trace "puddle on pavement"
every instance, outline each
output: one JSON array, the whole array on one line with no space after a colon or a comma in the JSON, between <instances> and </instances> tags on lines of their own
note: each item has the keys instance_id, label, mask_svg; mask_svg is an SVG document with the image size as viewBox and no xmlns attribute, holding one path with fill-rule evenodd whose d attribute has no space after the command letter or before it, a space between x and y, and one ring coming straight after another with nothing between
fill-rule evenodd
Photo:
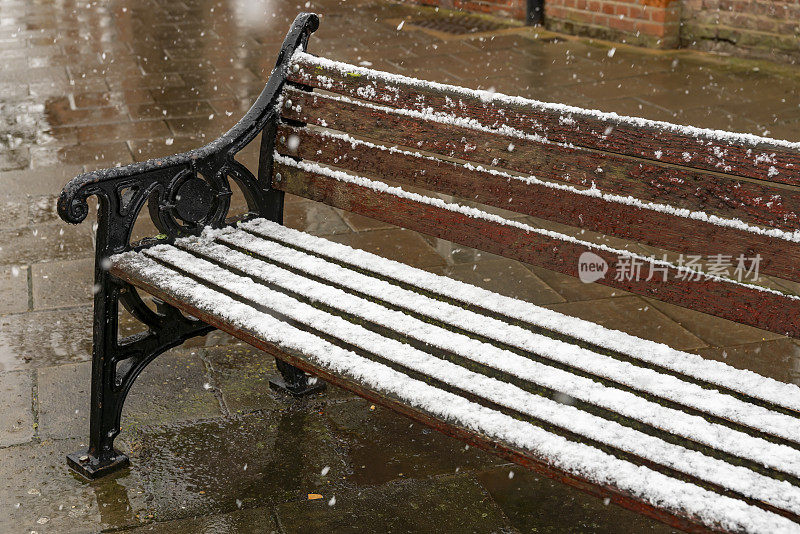
<instances>
[{"instance_id":1,"label":"puddle on pavement","mask_svg":"<svg viewBox=\"0 0 800 534\"><path fill-rule=\"evenodd\" d=\"M138 452L133 460L151 498L148 509L160 520L197 514L222 513L238 509L307 498L307 493L322 493L330 482L321 475L323 468L342 465L342 460L320 413L288 410L283 412L247 416L237 420L203 422L191 424L177 424L152 430L142 429L141 434L133 439Z\"/></svg>"},{"instance_id":2,"label":"puddle on pavement","mask_svg":"<svg viewBox=\"0 0 800 534\"><path fill-rule=\"evenodd\" d=\"M345 444L348 456L348 468L347 481L353 484L367 486L383 484L390 481L412 478L423 478L498 465L503 462L497 458L472 447L467 447L461 442L388 410L374 406L365 401L359 399L327 407L326 415L334 432Z\"/></svg>"},{"instance_id":3,"label":"puddle on pavement","mask_svg":"<svg viewBox=\"0 0 800 534\"><path fill-rule=\"evenodd\" d=\"M65 466L64 455L77 449L82 445L76 440L56 440L17 446L0 450L0 475L5 482L0 485L0 501L3 505L0 515L0 531L7 532L35 531L58 532L93 530L139 524L138 514L144 502L142 489L135 475L127 470L97 481L89 482L74 474Z\"/></svg>"},{"instance_id":4,"label":"puddle on pavement","mask_svg":"<svg viewBox=\"0 0 800 534\"><path fill-rule=\"evenodd\" d=\"M511 466L484 472L477 475L478 479L511 522L520 532L533 532L545 534L578 533L615 534L621 532L633 534L666 534L674 530L659 522L620 508L602 499L589 495L516 466Z\"/></svg>"}]
</instances>

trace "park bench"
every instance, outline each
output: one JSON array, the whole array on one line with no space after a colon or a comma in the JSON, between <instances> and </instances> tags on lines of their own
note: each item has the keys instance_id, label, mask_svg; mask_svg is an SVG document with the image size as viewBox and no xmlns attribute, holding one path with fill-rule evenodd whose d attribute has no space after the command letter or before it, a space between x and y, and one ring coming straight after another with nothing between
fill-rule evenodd
<instances>
[{"instance_id":1,"label":"park bench","mask_svg":"<svg viewBox=\"0 0 800 534\"><path fill-rule=\"evenodd\" d=\"M144 367L163 351L217 328L275 356L281 376L271 384L297 396L322 390L326 381L535 471L687 531L776 532L800 531L800 388L582 320L282 226L284 194L289 193L453 242L785 335L800 335L800 300L786 290L800 267L800 152L797 145L752 136L682 127L423 81L316 57L304 50L319 21L314 14L300 14L291 27L266 87L243 119L216 141L188 153L80 175L64 188L57 207L65 222L80 223L89 213L88 197L98 197L94 338L89 448L67 456L70 467L91 479L127 466L129 457L114 448L125 396ZM132 244L132 227L146 204L160 235ZM149 329L123 339L118 332L119 302ZM249 170L235 156L260 134L258 169ZM228 217L233 183L241 189L249 207L246 217ZM770 286L733 276L737 257L752 272L753 259ZM591 239L602 234L639 245L629 249ZM706 255L732 263L726 273ZM148 307L140 291L154 297L156 309ZM683 262L691 253L704 255L703 261ZM543 219L575 231L555 231Z\"/></svg>"}]
</instances>

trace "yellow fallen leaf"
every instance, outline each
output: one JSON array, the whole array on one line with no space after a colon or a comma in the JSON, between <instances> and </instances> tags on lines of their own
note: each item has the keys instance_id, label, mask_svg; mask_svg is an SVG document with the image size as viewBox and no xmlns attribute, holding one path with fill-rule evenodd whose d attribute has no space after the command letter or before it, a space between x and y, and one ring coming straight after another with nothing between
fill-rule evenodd
<instances>
[{"instance_id":1,"label":"yellow fallen leaf","mask_svg":"<svg viewBox=\"0 0 800 534\"><path fill-rule=\"evenodd\" d=\"M308 500L314 500L321 499L324 497L320 494L313 493L309 493L308 496Z\"/></svg>"}]
</instances>

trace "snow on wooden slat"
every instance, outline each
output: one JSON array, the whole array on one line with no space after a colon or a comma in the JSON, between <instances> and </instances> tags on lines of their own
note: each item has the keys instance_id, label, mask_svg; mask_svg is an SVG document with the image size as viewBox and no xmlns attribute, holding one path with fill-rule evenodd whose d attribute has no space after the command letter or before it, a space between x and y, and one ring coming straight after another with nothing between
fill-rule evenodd
<instances>
[{"instance_id":1,"label":"snow on wooden slat","mask_svg":"<svg viewBox=\"0 0 800 534\"><path fill-rule=\"evenodd\" d=\"M607 246L597 244L488 213L484 211L405 191L399 187L333 170L317 164L293 160L276 154L273 170L285 179L273 181L273 187L297 195L433 236L573 276L578 276L579 258L588 250L602 258L613 273L622 262L635 260L645 267L652 265L664 269L653 269L651 280L644 277L604 277L597 282L785 335L800 337L800 298L767 288L707 274ZM695 272L698 279L685 275Z\"/></svg>"},{"instance_id":2,"label":"snow on wooden slat","mask_svg":"<svg viewBox=\"0 0 800 534\"><path fill-rule=\"evenodd\" d=\"M420 175L434 171L447 173L450 166L462 175L469 172L486 177L487 182L492 177L516 181L527 186L546 187L557 191L618 204L642 210L647 210L699 222L741 231L794 243L800 243L800 230L790 231L751 225L735 218L727 219L701 211L693 211L659 203L641 201L629 195L624 196L605 193L595 186L584 189L562 183L542 180L533 175L515 174L497 169L442 159L434 156L401 148L395 145L390 146L353 137L346 133L280 124L278 128L278 138L276 145L283 155L320 162L320 157L332 157L323 153L323 148L341 149L338 157L361 165L374 161L378 152L377 167L371 172L394 177L391 172L386 172L380 153L385 152L414 162ZM453 195L466 196L460 185L445 183L453 189ZM475 190L471 194L477 194L482 192ZM442 186L437 181L437 188ZM298 137L292 140L293 134Z\"/></svg>"},{"instance_id":3,"label":"snow on wooden slat","mask_svg":"<svg viewBox=\"0 0 800 534\"><path fill-rule=\"evenodd\" d=\"M233 326L255 332L268 342L302 352L316 365L354 378L376 389L395 396L441 418L530 451L550 465L601 484L610 484L651 504L697 520L713 528L752 532L799 532L800 525L778 515L617 458L587 445L573 442L532 425L417 380L377 362L362 357L285 323L246 304L213 290L156 263L142 254L127 253L114 258L115 267L158 286L165 293L208 313L222 317ZM250 292L253 288L246 284L242 291Z\"/></svg>"},{"instance_id":4,"label":"snow on wooden slat","mask_svg":"<svg viewBox=\"0 0 800 534\"><path fill-rule=\"evenodd\" d=\"M775 184L715 175L708 172L669 166L660 166L649 162L602 154L582 149L545 143L539 137L523 134L514 130L498 132L479 124L447 115L398 109L357 101L344 96L321 94L289 89L285 93L287 107L282 107L282 114L287 119L329 128L371 139L524 173L535 173L540 179L557 180L581 187L597 187L605 192L625 196L630 195L643 201L669 204L683 209L707 211L725 218L740 218L752 224L768 224L789 231L800 229L800 192Z\"/></svg>"},{"instance_id":5,"label":"snow on wooden slat","mask_svg":"<svg viewBox=\"0 0 800 534\"><path fill-rule=\"evenodd\" d=\"M419 312L438 320L487 337L498 339L527 351L546 355L557 361L628 384L634 384L657 396L661 387L673 385L669 395L676 401L701 395L698 404L715 403L721 405L723 411L731 410L728 400L741 404L734 399L684 383L674 378L633 366L564 342L538 335L484 316L467 311L341 267L321 259L239 231L208 231L202 240L191 238L179 240L177 245L260 279L374 322L408 336L534 383L717 449L796 476L800 475L800 450L772 443L643 399L625 391L605 386L590 379L551 367L434 325L295 274L212 241L233 245L320 278L337 283L394 305ZM777 414L756 407L756 412L769 418Z\"/></svg>"},{"instance_id":6,"label":"snow on wooden slat","mask_svg":"<svg viewBox=\"0 0 800 534\"><path fill-rule=\"evenodd\" d=\"M663 204L641 202L629 196L605 194L596 188L580 189L573 186L544 181L532 176L522 177L501 171L439 159L419 153L357 139L345 134L283 125L278 130L276 149L282 154L337 167L344 170L371 174L404 184L464 198L473 201L609 235L613 235L681 253L721 254L736 258L740 255L747 257L757 250L761 257L759 273L775 275L787 279L800 279L800 231L788 232L774 228L768 229L748 224L738 219L725 219L699 211L679 209Z\"/></svg>"},{"instance_id":7,"label":"snow on wooden slat","mask_svg":"<svg viewBox=\"0 0 800 534\"><path fill-rule=\"evenodd\" d=\"M800 143L777 140L759 136L685 126L528 99L421 80L343 63L298 52L293 59L294 64L288 77L292 81L384 105L424 112L432 110L476 121L493 128L510 128L547 139L552 143L571 144L655 161L796 185L800 185Z\"/></svg>"},{"instance_id":8,"label":"snow on wooden slat","mask_svg":"<svg viewBox=\"0 0 800 534\"><path fill-rule=\"evenodd\" d=\"M765 377L751 371L738 369L722 362L707 360L698 355L674 349L664 344L644 339L588 321L567 315L517 299L512 298L446 277L427 272L371 253L304 233L263 219L241 223L242 227L265 236L373 273L393 279L457 301L475 305L490 311L596 345L625 355L636 360L655 365L795 411L800 412L800 387Z\"/></svg>"}]
</instances>

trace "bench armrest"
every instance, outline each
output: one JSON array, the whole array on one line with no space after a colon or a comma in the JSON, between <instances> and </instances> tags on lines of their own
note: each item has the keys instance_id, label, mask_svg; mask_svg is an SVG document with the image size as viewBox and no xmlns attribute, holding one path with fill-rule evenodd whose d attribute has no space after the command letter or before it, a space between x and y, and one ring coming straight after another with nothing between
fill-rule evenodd
<instances>
[{"instance_id":1,"label":"bench armrest","mask_svg":"<svg viewBox=\"0 0 800 534\"><path fill-rule=\"evenodd\" d=\"M291 59L297 49L305 49L309 36L319 27L319 19L314 13L301 13L296 18L285 38L276 63L264 89L244 117L225 134L203 147L179 154L115 168L93 171L79 175L66 184L58 200L58 214L64 221L74 224L82 222L89 213L88 197L98 196L98 255L102 244L104 257L128 249L133 225L145 203L149 204L150 215L157 228L169 238L198 232L205 226L222 226L227 215L231 192L229 179L233 178L244 192L250 210L263 215L269 204L269 184L263 184L233 157L261 132L275 127L279 116L279 102L282 89L287 77ZM265 157L272 158L271 147ZM265 168L263 158L260 167Z\"/></svg>"}]
</instances>

